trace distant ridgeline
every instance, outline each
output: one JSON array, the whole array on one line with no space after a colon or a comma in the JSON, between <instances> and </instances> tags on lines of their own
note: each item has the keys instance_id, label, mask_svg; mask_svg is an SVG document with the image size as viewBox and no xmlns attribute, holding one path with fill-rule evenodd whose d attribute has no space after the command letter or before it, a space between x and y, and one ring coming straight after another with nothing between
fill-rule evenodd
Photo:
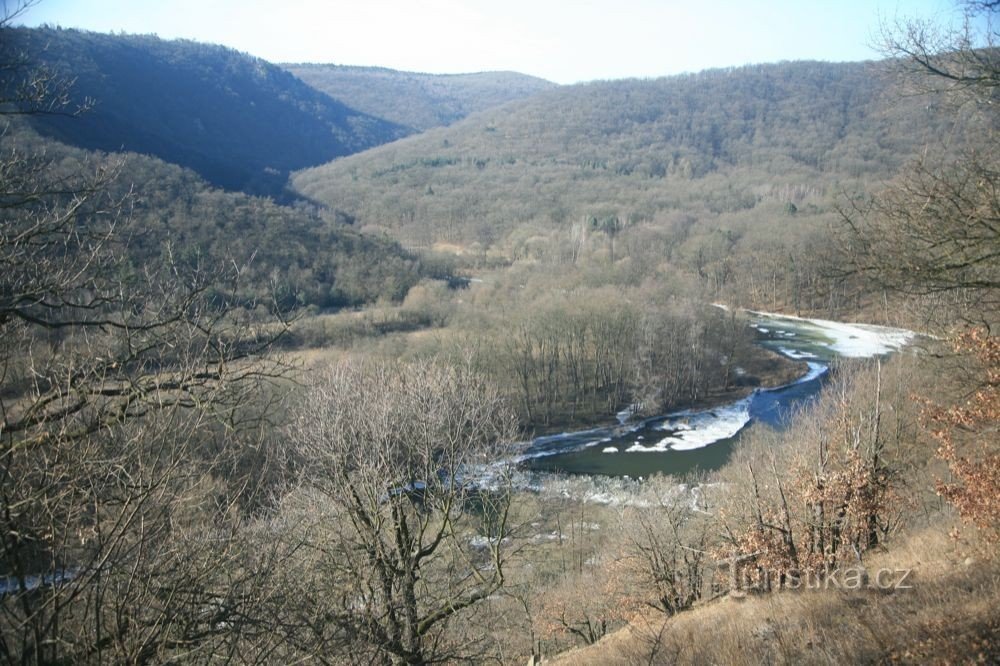
<instances>
[{"instance_id":1,"label":"distant ridgeline","mask_svg":"<svg viewBox=\"0 0 1000 666\"><path fill-rule=\"evenodd\" d=\"M126 36L47 28L33 29L19 28L5 31L3 48L23 55L25 60L42 65L56 75L75 80L71 94L76 102L93 99L93 109L77 117L39 116L31 121L39 133L82 148L145 153L192 169L216 186L257 194L281 197L290 171L316 165L408 135L409 129L352 109L309 86L286 71L257 58L224 47L187 41L165 41L150 35Z\"/></svg>"},{"instance_id":2,"label":"distant ridgeline","mask_svg":"<svg viewBox=\"0 0 1000 666\"><path fill-rule=\"evenodd\" d=\"M295 174L295 189L319 202L334 202L365 224L374 224L411 243L448 242L496 244L527 224L541 230L567 228L582 219L615 215L632 222L650 221L667 212L691 213L699 217L792 212L818 214L839 193L863 190L891 176L935 136L945 136L948 116L923 97L900 98L881 63L792 62L712 71L652 80L619 80L559 87L473 115L452 125Z\"/></svg>"},{"instance_id":3,"label":"distant ridgeline","mask_svg":"<svg viewBox=\"0 0 1000 666\"><path fill-rule=\"evenodd\" d=\"M284 64L283 67L313 87L363 112L421 131L434 127L448 125L473 113L504 104L558 86L546 80L514 72L488 72L440 75L400 71L385 68L344 66L328 64Z\"/></svg>"}]
</instances>

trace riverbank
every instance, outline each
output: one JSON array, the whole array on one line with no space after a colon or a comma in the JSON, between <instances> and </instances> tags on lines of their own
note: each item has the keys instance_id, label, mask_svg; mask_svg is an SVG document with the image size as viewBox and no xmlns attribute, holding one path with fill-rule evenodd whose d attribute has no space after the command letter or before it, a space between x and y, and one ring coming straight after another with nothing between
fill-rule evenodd
<instances>
[{"instance_id":1,"label":"riverbank","mask_svg":"<svg viewBox=\"0 0 1000 666\"><path fill-rule=\"evenodd\" d=\"M728 387L715 387L697 400L680 402L666 405L656 405L653 409L639 410L629 420L636 420L661 414L686 410L704 410L723 406L747 397L756 389L769 389L790 385L805 375L810 371L806 362L788 357L756 344L749 347L738 363L734 363ZM545 437L571 430L579 430L619 424L614 414L601 413L585 415L577 414L574 418L569 415L553 420L550 424L536 426L526 431L527 438ZM621 405L621 409L627 409L628 405Z\"/></svg>"}]
</instances>

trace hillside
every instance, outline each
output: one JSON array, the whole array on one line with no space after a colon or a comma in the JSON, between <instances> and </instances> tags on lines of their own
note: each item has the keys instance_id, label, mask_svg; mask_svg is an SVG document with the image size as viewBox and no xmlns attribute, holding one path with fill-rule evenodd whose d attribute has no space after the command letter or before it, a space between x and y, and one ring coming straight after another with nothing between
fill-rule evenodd
<instances>
[{"instance_id":1,"label":"hillside","mask_svg":"<svg viewBox=\"0 0 1000 666\"><path fill-rule=\"evenodd\" d=\"M822 663L986 663L1000 651L1000 623L994 611L1000 591L995 563L978 561L962 551L963 544L948 540L941 530L926 528L900 539L892 550L872 557L866 566L874 578L880 570L884 581L893 581L883 589L839 589L829 585L768 595L728 596L672 617L652 612L637 614L629 624L594 644L554 656L544 662L553 666L601 666L643 663L699 664ZM894 589L902 572L909 572L910 583ZM712 627L711 640L706 640L706 627ZM858 626L864 627L863 640L858 638Z\"/></svg>"},{"instance_id":2,"label":"hillside","mask_svg":"<svg viewBox=\"0 0 1000 666\"><path fill-rule=\"evenodd\" d=\"M108 201L127 201L129 215L118 224L130 265L140 267L173 262L216 270L239 265L242 277L236 293L241 305L288 311L305 306L327 309L401 300L422 275L420 261L391 240L362 235L333 215L329 221L320 217L313 207L280 205L269 199L214 188L195 173L153 157L131 153L104 154L81 150L42 138L20 124L12 124L0 142L1 152L15 151L31 157L31 163L50 169L52 182L60 187L78 182L84 173L105 170L118 175L106 186Z\"/></svg>"},{"instance_id":3,"label":"hillside","mask_svg":"<svg viewBox=\"0 0 1000 666\"><path fill-rule=\"evenodd\" d=\"M307 207L280 206L269 199L215 189L191 172L150 157L131 154L125 156L125 171L116 188L123 194L129 188L137 194L131 223L137 231L130 248L137 263L160 261L168 246L181 250L186 259L211 265L240 264L244 278L240 295L248 305L253 302L287 311L306 306L323 309L351 307L383 301L401 300L422 275L419 260L391 240L361 234L346 224L324 220Z\"/></svg>"},{"instance_id":4,"label":"hillside","mask_svg":"<svg viewBox=\"0 0 1000 666\"><path fill-rule=\"evenodd\" d=\"M434 78L380 70L306 69L352 77L356 98L335 99L276 66L221 47L55 29L6 29L34 0L17 0L0 14L0 655L21 664L706 664L1000 663L1000 224L1000 49L974 49L981 40L918 20L900 23L892 59L876 63L781 62L651 80L602 81L562 87L503 73ZM324 18L317 7L259 8L245 2L231 19L254 15L270 40L306 37L276 21L301 9L326 43L341 50L346 33L376 47L415 36L422 46L446 45L451 34L488 43L450 10L444 40L425 27L381 6ZM994 2L969 2L965 26L1000 24ZM558 31L606 62L613 55L563 20ZM717 14L691 25L728 36ZM765 33L744 19L735 26L753 41ZM516 25L531 38L534 15Z\"/></svg>"},{"instance_id":5,"label":"hillside","mask_svg":"<svg viewBox=\"0 0 1000 666\"><path fill-rule=\"evenodd\" d=\"M418 130L451 124L475 112L498 106L555 87L551 82L515 72L488 72L448 75L439 75L400 71L374 67L359 67L318 64L287 64L283 67L316 89L361 111Z\"/></svg>"},{"instance_id":6,"label":"hillside","mask_svg":"<svg viewBox=\"0 0 1000 666\"><path fill-rule=\"evenodd\" d=\"M832 198L887 178L943 127L943 117L921 100L898 100L877 64L835 64L799 62L712 71L661 79L600 82L558 88L443 128L295 174L294 188L311 198L346 208L364 224L384 229L411 244L439 242L503 246L509 255L516 253L517 236L564 231L583 218L617 216L628 224L648 224L678 211L703 221L721 217L778 216L798 212L799 218L829 210Z\"/></svg>"},{"instance_id":7,"label":"hillside","mask_svg":"<svg viewBox=\"0 0 1000 666\"><path fill-rule=\"evenodd\" d=\"M34 118L33 125L43 134L82 148L109 151L125 150L154 155L166 161L190 168L215 185L228 189L275 196L282 194L288 171L318 164L398 138L410 130L355 110L312 89L287 72L260 59L224 47L187 41L165 41L150 35L110 35L71 30L42 28L5 30L4 47L73 82L71 93L76 103L92 99L94 108L78 117L50 116Z\"/></svg>"}]
</instances>

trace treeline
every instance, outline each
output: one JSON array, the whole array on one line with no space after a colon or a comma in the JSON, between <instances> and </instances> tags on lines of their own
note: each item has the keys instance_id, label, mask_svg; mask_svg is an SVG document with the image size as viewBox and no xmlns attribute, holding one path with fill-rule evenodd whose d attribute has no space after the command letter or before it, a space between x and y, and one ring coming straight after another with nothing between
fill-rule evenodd
<instances>
[{"instance_id":1,"label":"treeline","mask_svg":"<svg viewBox=\"0 0 1000 666\"><path fill-rule=\"evenodd\" d=\"M309 306L324 309L358 306L379 301L400 301L424 272L418 258L390 240L361 234L345 223L324 219L314 208L280 206L269 200L209 188L191 173L149 158L130 155L128 161L129 183L134 183L140 193L134 213L136 226L143 231L133 239L132 251L139 262L172 249L189 262L218 262L230 258L245 267L241 294L246 302L269 303L282 311Z\"/></svg>"},{"instance_id":2,"label":"treeline","mask_svg":"<svg viewBox=\"0 0 1000 666\"><path fill-rule=\"evenodd\" d=\"M292 184L303 194L346 210L362 229L386 233L412 246L457 248L487 264L496 260L555 263L596 283L633 285L692 276L709 297L771 309L820 312L831 316L866 305L858 282L829 269L842 259L830 251L830 229L840 223L840 210L852 196L888 179L955 119L937 105L895 96L885 63L835 64L801 62L748 67L647 81L614 81L559 88L440 129L296 174Z\"/></svg>"},{"instance_id":3,"label":"treeline","mask_svg":"<svg viewBox=\"0 0 1000 666\"><path fill-rule=\"evenodd\" d=\"M441 75L399 71L385 68L306 63L281 65L286 69L316 89L360 111L419 131L450 124L471 114L555 87L551 82L515 72L487 72Z\"/></svg>"},{"instance_id":4,"label":"treeline","mask_svg":"<svg viewBox=\"0 0 1000 666\"><path fill-rule=\"evenodd\" d=\"M751 361L748 354L753 334L741 320L686 303L643 308L627 303L587 303L575 298L566 303L534 311L507 326L502 336L484 347L476 361L510 389L526 423L537 427L612 414L632 404L646 413L658 413L679 405L695 403L715 391L729 389L737 379L734 369ZM760 377L740 378L741 383L760 383Z\"/></svg>"},{"instance_id":5,"label":"treeline","mask_svg":"<svg viewBox=\"0 0 1000 666\"><path fill-rule=\"evenodd\" d=\"M663 214L678 211L709 218L746 212L772 202L792 206L804 218L829 209L830 196L888 177L949 121L945 113L933 106L888 97L892 84L879 64L830 64L805 62L749 67L648 81L612 81L558 88L436 131L298 174L293 181L297 190L320 201L337 202L369 225L378 226L414 243L453 242L504 247L510 233L526 225L560 230L585 217L613 212L638 222L651 223Z\"/></svg>"}]
</instances>

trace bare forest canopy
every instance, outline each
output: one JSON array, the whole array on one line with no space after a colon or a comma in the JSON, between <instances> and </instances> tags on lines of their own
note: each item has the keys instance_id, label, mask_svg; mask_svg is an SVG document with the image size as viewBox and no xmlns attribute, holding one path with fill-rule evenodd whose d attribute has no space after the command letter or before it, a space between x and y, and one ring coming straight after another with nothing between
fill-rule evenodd
<instances>
[{"instance_id":1,"label":"bare forest canopy","mask_svg":"<svg viewBox=\"0 0 1000 666\"><path fill-rule=\"evenodd\" d=\"M484 72L443 75L401 71L384 68L305 63L281 65L312 87L365 113L420 131L453 123L471 114L556 87L556 85L543 79L515 72Z\"/></svg>"},{"instance_id":2,"label":"bare forest canopy","mask_svg":"<svg viewBox=\"0 0 1000 666\"><path fill-rule=\"evenodd\" d=\"M223 47L189 41L166 41L150 35L112 35L61 29L8 29L3 42L7 53L22 56L73 83L69 94L77 105L92 105L88 113L72 119L57 114L33 118L33 125L43 134L86 149L147 153L194 170L217 187L279 197L283 194L288 172L318 164L405 136L412 130L353 109L317 91L284 70L258 58Z\"/></svg>"},{"instance_id":3,"label":"bare forest canopy","mask_svg":"<svg viewBox=\"0 0 1000 666\"><path fill-rule=\"evenodd\" d=\"M242 307L285 312L308 306L323 309L353 307L383 301L401 301L412 285L429 272L419 259L389 239L361 234L336 213L322 218L313 205L282 206L269 199L216 189L192 171L149 156L134 154L108 154L84 151L41 138L19 123L14 123L0 142L3 149L29 155L52 188L72 183L80 172L97 169L116 171L118 176L107 184L105 195L109 201L128 201L128 216L117 224L122 250L129 264L138 268L166 262L192 268L200 266L239 266L240 280L232 304Z\"/></svg>"},{"instance_id":4,"label":"bare forest canopy","mask_svg":"<svg viewBox=\"0 0 1000 666\"><path fill-rule=\"evenodd\" d=\"M503 246L508 251L531 230L567 230L588 217L617 216L627 223L662 224L667 216L681 212L704 224L727 217L733 227L765 222L773 232L795 224L785 213L794 211L808 217L828 212L837 195L866 188L891 176L924 145L948 133L948 117L931 101L921 98L900 98L883 64L796 62L712 71L653 80L624 80L560 87L435 130L296 174L294 188L312 199L345 208L368 225L385 230L411 244L440 242Z\"/></svg>"},{"instance_id":5,"label":"bare forest canopy","mask_svg":"<svg viewBox=\"0 0 1000 666\"><path fill-rule=\"evenodd\" d=\"M220 46L48 28L10 28L36 0L16 0L0 8L0 663L535 664L575 647L563 663L997 663L1000 657L996 544L1000 542L1000 343L996 338L999 283L998 51L917 21L887 28L883 63L787 62L651 80L610 81L562 87L507 72L439 78L374 69L297 66L297 74ZM526 466L567 442L594 457L630 459L629 468ZM908 327L888 334L906 349L876 358L845 358L880 334L851 321ZM696 455L702 445L717 461L688 467L647 465L648 456ZM746 309L838 320L762 326ZM752 407L773 386L804 391L767 404L780 425ZM913 573L914 588L894 593L882 586L884 571ZM996 18L998 0L966 0L966 16ZM858 571L854 588L839 574Z\"/></svg>"}]
</instances>

